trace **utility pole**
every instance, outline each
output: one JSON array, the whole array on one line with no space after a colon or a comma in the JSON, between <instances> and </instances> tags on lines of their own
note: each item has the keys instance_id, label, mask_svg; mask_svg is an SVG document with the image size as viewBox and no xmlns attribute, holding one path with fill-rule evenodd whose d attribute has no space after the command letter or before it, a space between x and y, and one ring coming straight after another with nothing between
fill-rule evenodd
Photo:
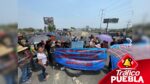
<instances>
[{"instance_id":1,"label":"utility pole","mask_svg":"<svg viewBox=\"0 0 150 84\"><path fill-rule=\"evenodd\" d=\"M129 31L130 22L131 24L130 19L127 23L127 27L124 32L124 36L126 36L128 29Z\"/></svg>"},{"instance_id":2,"label":"utility pole","mask_svg":"<svg viewBox=\"0 0 150 84\"><path fill-rule=\"evenodd\" d=\"M108 33L108 29L109 21L106 26L106 35Z\"/></svg>"},{"instance_id":3,"label":"utility pole","mask_svg":"<svg viewBox=\"0 0 150 84\"><path fill-rule=\"evenodd\" d=\"M131 22L129 20L127 23L127 30L129 27Z\"/></svg>"},{"instance_id":4,"label":"utility pole","mask_svg":"<svg viewBox=\"0 0 150 84\"><path fill-rule=\"evenodd\" d=\"M101 9L101 18L100 25L100 29L102 29L102 25L103 21L102 22L103 19L104 9Z\"/></svg>"}]
</instances>

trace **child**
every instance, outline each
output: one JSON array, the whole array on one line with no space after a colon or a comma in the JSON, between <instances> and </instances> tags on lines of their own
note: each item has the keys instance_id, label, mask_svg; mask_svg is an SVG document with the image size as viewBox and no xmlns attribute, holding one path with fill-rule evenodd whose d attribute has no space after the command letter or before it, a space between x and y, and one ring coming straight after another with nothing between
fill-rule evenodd
<instances>
[{"instance_id":1,"label":"child","mask_svg":"<svg viewBox=\"0 0 150 84\"><path fill-rule=\"evenodd\" d=\"M38 46L38 54L37 52L38 63L40 66L42 70L42 75L45 81L46 80L48 80L46 79L50 76L46 73L47 62L48 62L46 54L44 52L44 47L42 46Z\"/></svg>"}]
</instances>

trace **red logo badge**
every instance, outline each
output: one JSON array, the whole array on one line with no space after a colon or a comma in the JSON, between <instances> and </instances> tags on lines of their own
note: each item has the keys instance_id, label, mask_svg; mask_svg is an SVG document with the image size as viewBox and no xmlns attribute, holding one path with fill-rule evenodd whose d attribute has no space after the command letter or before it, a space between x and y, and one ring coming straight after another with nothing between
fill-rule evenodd
<instances>
[{"instance_id":1,"label":"red logo badge","mask_svg":"<svg viewBox=\"0 0 150 84\"><path fill-rule=\"evenodd\" d=\"M122 59L118 62L118 67L121 69L135 69L138 65L138 63L134 60L130 54L125 54L127 55L124 55Z\"/></svg>"}]
</instances>

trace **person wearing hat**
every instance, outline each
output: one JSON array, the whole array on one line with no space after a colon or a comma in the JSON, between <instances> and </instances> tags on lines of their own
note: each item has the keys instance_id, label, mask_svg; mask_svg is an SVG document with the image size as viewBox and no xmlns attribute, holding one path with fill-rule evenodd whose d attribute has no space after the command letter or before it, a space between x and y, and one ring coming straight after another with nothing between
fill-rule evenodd
<instances>
[{"instance_id":1,"label":"person wearing hat","mask_svg":"<svg viewBox=\"0 0 150 84\"><path fill-rule=\"evenodd\" d=\"M17 82L16 81L17 77L16 79L17 73L16 74L17 69L17 64L16 60L17 62L16 55L12 54L14 51L12 47L7 47L1 44L0 45L0 64L1 68L0 66L0 72L3 76L6 81L6 84L16 84ZM6 58L7 60L8 61L5 60Z\"/></svg>"},{"instance_id":2,"label":"person wearing hat","mask_svg":"<svg viewBox=\"0 0 150 84\"><path fill-rule=\"evenodd\" d=\"M7 54L12 52L13 50L13 48L9 48L2 45L0 45L0 56L3 56Z\"/></svg>"},{"instance_id":3,"label":"person wearing hat","mask_svg":"<svg viewBox=\"0 0 150 84\"><path fill-rule=\"evenodd\" d=\"M32 55L30 51L29 52L28 47L24 47L20 45L17 46L18 60L19 66L21 70L22 73L21 78L21 83L30 83L31 72L30 65L30 61L32 57Z\"/></svg>"}]
</instances>

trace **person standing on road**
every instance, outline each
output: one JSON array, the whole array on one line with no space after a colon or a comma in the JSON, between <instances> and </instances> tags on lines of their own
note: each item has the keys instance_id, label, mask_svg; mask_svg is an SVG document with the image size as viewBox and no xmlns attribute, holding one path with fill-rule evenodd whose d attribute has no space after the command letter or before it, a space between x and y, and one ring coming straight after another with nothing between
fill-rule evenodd
<instances>
[{"instance_id":1,"label":"person standing on road","mask_svg":"<svg viewBox=\"0 0 150 84\"><path fill-rule=\"evenodd\" d=\"M40 66L42 70L42 75L44 80L48 80L46 79L50 76L46 73L46 70L48 63L47 57L45 53L44 52L44 47L42 46L38 46L38 54L37 52L38 63Z\"/></svg>"},{"instance_id":2,"label":"person standing on road","mask_svg":"<svg viewBox=\"0 0 150 84\"><path fill-rule=\"evenodd\" d=\"M20 45L18 45L17 48L18 57L19 65L18 63L20 70L21 68L22 73L21 78L21 82L22 84L27 83L31 83L31 79L30 79L32 74L31 69L30 62L32 58L32 54L31 53L28 49L28 47L24 47Z\"/></svg>"},{"instance_id":3,"label":"person standing on road","mask_svg":"<svg viewBox=\"0 0 150 84\"><path fill-rule=\"evenodd\" d=\"M46 43L45 48L48 54L48 59L50 62L50 58L51 52L50 54L51 44L51 40L48 40Z\"/></svg>"}]
</instances>

